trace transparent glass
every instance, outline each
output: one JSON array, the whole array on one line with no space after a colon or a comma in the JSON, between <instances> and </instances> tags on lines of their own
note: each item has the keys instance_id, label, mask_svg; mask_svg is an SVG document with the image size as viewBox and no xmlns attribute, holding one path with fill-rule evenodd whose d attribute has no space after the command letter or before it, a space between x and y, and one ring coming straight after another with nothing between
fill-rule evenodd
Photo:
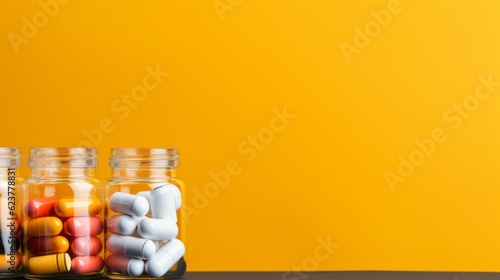
<instances>
[{"instance_id":1,"label":"transparent glass","mask_svg":"<svg viewBox=\"0 0 500 280\"><path fill-rule=\"evenodd\" d=\"M0 254L0 278L17 278L21 276L21 270L22 256L20 248L21 240L21 220L22 216L19 208L20 202L20 191L22 180L19 176L19 167L21 163L21 154L19 148L13 147L0 147L0 223L1 231Z\"/></svg>"},{"instance_id":2,"label":"transparent glass","mask_svg":"<svg viewBox=\"0 0 500 280\"><path fill-rule=\"evenodd\" d=\"M23 230L24 237L23 248L23 270L25 278L34 279L50 278L77 279L99 278L104 275L104 193L105 189L103 182L95 177L95 170L97 163L97 154L94 148L31 148L28 165L31 169L30 177L23 183L22 196L24 217Z\"/></svg>"},{"instance_id":3,"label":"transparent glass","mask_svg":"<svg viewBox=\"0 0 500 280\"><path fill-rule=\"evenodd\" d=\"M129 255L127 253L119 252L113 247L114 241L110 241L110 237L129 238L138 238L146 242L154 242L156 249L156 254L170 242L170 246L175 242L180 243L186 240L185 217L185 207L179 207L185 199L184 195L179 195L180 200L176 207L170 209L177 221L176 228L178 232L176 237L161 237L153 238L143 233L147 223L142 220L158 221L167 228L175 228L175 221L161 220L157 210L160 206L170 207L169 200L161 198L161 203L154 203L160 196L153 195L160 189L173 186L177 187L181 194L185 194L183 181L176 176L179 165L179 156L177 149L165 148L116 148L111 150L110 166L112 170L112 177L109 181L106 190L107 204L106 208L108 228L107 233L106 256L107 260L106 273L108 278L117 279L129 279L134 278L153 279L179 278L186 272L186 263L183 256L167 271L167 265L163 266L167 272L152 276L153 258ZM114 197L124 194L132 198L138 196L144 196L150 206L145 216L139 217L121 210L117 210ZM133 218L129 231L123 231L115 224L118 219L129 219ZM131 267L134 260L138 266L134 272ZM127 255L127 258L122 258L118 261L118 255ZM140 262L145 263L144 268L140 267ZM172 243L168 240L178 239Z\"/></svg>"}]
</instances>

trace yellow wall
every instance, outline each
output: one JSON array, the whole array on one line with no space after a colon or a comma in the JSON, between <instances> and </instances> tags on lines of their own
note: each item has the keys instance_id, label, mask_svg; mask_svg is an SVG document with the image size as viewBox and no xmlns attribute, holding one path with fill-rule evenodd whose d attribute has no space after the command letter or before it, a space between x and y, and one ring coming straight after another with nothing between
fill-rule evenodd
<instances>
[{"instance_id":1,"label":"yellow wall","mask_svg":"<svg viewBox=\"0 0 500 280\"><path fill-rule=\"evenodd\" d=\"M176 146L183 153L181 174L189 188L189 266L191 270L340 270L363 269L394 270L447 270L500 271L500 35L500 0L429 1L413 0L336 1L332 0L308 1L283 0L267 1L228 0L184 1L28 1L6 0L0 2L0 109L2 120L0 145L20 145L26 155L31 146L68 146L94 144L101 154L99 175L108 177L107 160L111 146ZM229 183L216 180L213 174L229 178Z\"/></svg>"}]
</instances>

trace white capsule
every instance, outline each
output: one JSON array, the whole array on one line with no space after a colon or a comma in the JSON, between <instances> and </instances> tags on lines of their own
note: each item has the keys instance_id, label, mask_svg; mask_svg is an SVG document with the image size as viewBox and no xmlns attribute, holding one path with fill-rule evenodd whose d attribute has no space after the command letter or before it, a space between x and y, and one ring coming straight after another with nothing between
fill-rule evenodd
<instances>
[{"instance_id":1,"label":"white capsule","mask_svg":"<svg viewBox=\"0 0 500 280\"><path fill-rule=\"evenodd\" d=\"M130 235L134 233L137 227L138 222L137 219L131 216L127 215L115 215L107 220L107 229L112 233L126 235Z\"/></svg>"},{"instance_id":2,"label":"white capsule","mask_svg":"<svg viewBox=\"0 0 500 280\"><path fill-rule=\"evenodd\" d=\"M150 191L142 191L135 194L142 197L144 197L148 202L149 204L150 202ZM149 210L147 213L148 214L152 213L151 212L151 206Z\"/></svg>"},{"instance_id":3,"label":"white capsule","mask_svg":"<svg viewBox=\"0 0 500 280\"><path fill-rule=\"evenodd\" d=\"M149 210L149 204L147 200L143 197L126 193L121 192L117 192L112 195L109 200L109 206L112 211L139 217L143 216L147 214Z\"/></svg>"},{"instance_id":4,"label":"white capsule","mask_svg":"<svg viewBox=\"0 0 500 280\"><path fill-rule=\"evenodd\" d=\"M146 262L146 273L153 277L158 277L162 276L183 256L185 252L185 248L182 242L178 238L170 241L163 246L156 252L151 259Z\"/></svg>"},{"instance_id":5,"label":"white capsule","mask_svg":"<svg viewBox=\"0 0 500 280\"><path fill-rule=\"evenodd\" d=\"M169 220L155 219L148 218L141 221L138 225L138 233L144 238L152 240L174 240L178 233L178 229L177 224Z\"/></svg>"},{"instance_id":6,"label":"white capsule","mask_svg":"<svg viewBox=\"0 0 500 280\"><path fill-rule=\"evenodd\" d=\"M169 186L174 192L174 196L175 200L176 210L179 210L182 204L182 200L181 193L180 189L175 185L171 184L159 183L154 183L156 184L151 184L150 186L153 190L160 187ZM140 192L149 202L149 198L150 194L145 194L148 192Z\"/></svg>"},{"instance_id":7,"label":"white capsule","mask_svg":"<svg viewBox=\"0 0 500 280\"><path fill-rule=\"evenodd\" d=\"M155 189L161 187L168 186L173 192L175 201L176 209L177 210L179 210L182 204L182 201L180 189L176 186L172 184L169 184L165 185L156 186L152 189Z\"/></svg>"},{"instance_id":8,"label":"white capsule","mask_svg":"<svg viewBox=\"0 0 500 280\"><path fill-rule=\"evenodd\" d=\"M109 271L114 272L118 272L122 274L122 275L139 276L143 274L145 266L144 261L140 259L130 258L126 256L113 254L113 255L108 256L106 261L106 265Z\"/></svg>"},{"instance_id":9,"label":"white capsule","mask_svg":"<svg viewBox=\"0 0 500 280\"><path fill-rule=\"evenodd\" d=\"M154 218L168 220L177 223L177 210L175 202L175 192L171 184L162 186L158 187L152 190L150 194L150 200L152 217Z\"/></svg>"},{"instance_id":10,"label":"white capsule","mask_svg":"<svg viewBox=\"0 0 500 280\"><path fill-rule=\"evenodd\" d=\"M129 236L115 235L111 235L106 242L106 247L110 253L115 254L119 254L134 258L148 259L152 257L156 251L156 247L152 240L145 239Z\"/></svg>"},{"instance_id":11,"label":"white capsule","mask_svg":"<svg viewBox=\"0 0 500 280\"><path fill-rule=\"evenodd\" d=\"M153 188L155 189L160 187L164 187L168 186L172 189L174 196L176 210L179 210L182 204L181 192L177 186L170 184L166 185L161 185ZM150 202L150 198L151 192L149 191L142 191L137 193L138 196L141 196L145 198ZM148 214L150 213L149 211Z\"/></svg>"},{"instance_id":12,"label":"white capsule","mask_svg":"<svg viewBox=\"0 0 500 280\"><path fill-rule=\"evenodd\" d=\"M173 189L174 194L176 209L177 210L179 210L182 204L182 200L181 193L180 189L176 186L175 185L171 185L172 191Z\"/></svg>"}]
</instances>

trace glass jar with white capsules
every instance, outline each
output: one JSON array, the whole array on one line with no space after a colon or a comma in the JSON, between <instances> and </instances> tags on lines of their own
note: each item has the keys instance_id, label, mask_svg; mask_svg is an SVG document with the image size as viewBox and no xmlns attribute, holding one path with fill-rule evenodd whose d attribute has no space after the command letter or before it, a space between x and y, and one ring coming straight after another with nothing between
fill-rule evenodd
<instances>
[{"instance_id":1,"label":"glass jar with white capsules","mask_svg":"<svg viewBox=\"0 0 500 280\"><path fill-rule=\"evenodd\" d=\"M104 214L105 184L95 176L95 170L97 163L97 154L94 148L31 148L28 164L31 169L30 177L23 183L22 194L23 198L21 206L24 215L23 228L24 240L23 253L23 267L24 277L31 279L59 278L64 279L79 279L100 278L105 275L104 270Z\"/></svg>"},{"instance_id":2,"label":"glass jar with white capsules","mask_svg":"<svg viewBox=\"0 0 500 280\"><path fill-rule=\"evenodd\" d=\"M19 278L21 275L21 270L22 256L20 248L21 242L21 199L20 194L22 180L19 174L19 167L21 163L21 156L20 149L16 147L0 147L0 230L1 234L0 251L0 278Z\"/></svg>"},{"instance_id":3,"label":"glass jar with white capsules","mask_svg":"<svg viewBox=\"0 0 500 280\"><path fill-rule=\"evenodd\" d=\"M112 177L109 181L106 190L107 201L106 206L106 225L107 229L105 246L106 254L106 273L108 278L119 279L142 278L142 279L175 278L181 277L186 272L186 263L184 259L185 248L184 244L185 238L184 211L182 205L184 184L177 176L179 164L179 155L177 149L171 148L116 148L111 150L110 166L112 170Z\"/></svg>"}]
</instances>

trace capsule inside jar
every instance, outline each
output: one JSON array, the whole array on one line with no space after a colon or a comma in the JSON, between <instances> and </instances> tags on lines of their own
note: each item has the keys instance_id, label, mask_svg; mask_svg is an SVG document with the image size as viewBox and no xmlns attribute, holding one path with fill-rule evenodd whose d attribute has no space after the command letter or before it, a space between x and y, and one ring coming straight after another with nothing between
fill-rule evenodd
<instances>
[{"instance_id":1,"label":"capsule inside jar","mask_svg":"<svg viewBox=\"0 0 500 280\"><path fill-rule=\"evenodd\" d=\"M53 237L32 237L27 240L27 249L33 254L38 255L43 254L45 255L50 254L65 253L69 247L69 243L67 239L63 236L58 235Z\"/></svg>"},{"instance_id":2,"label":"capsule inside jar","mask_svg":"<svg viewBox=\"0 0 500 280\"><path fill-rule=\"evenodd\" d=\"M55 196L45 197L34 198L27 201L24 207L25 212L28 217L33 218L49 216L54 216L54 206L59 199L59 198Z\"/></svg>"},{"instance_id":3,"label":"capsule inside jar","mask_svg":"<svg viewBox=\"0 0 500 280\"><path fill-rule=\"evenodd\" d=\"M79 256L74 258L71 262L71 272L72 272L79 275L82 274L90 273L95 272L99 272L103 269L104 265L104 261L101 257L97 255L98 256Z\"/></svg>"},{"instance_id":4,"label":"capsule inside jar","mask_svg":"<svg viewBox=\"0 0 500 280\"><path fill-rule=\"evenodd\" d=\"M65 218L75 217L96 216L101 212L102 208L102 204L100 200L93 196L88 197L72 198L64 198L59 200L54 206L55 212L57 216Z\"/></svg>"},{"instance_id":5,"label":"capsule inside jar","mask_svg":"<svg viewBox=\"0 0 500 280\"><path fill-rule=\"evenodd\" d=\"M82 256L95 255L99 254L102 250L102 244L100 240L96 237L94 236L84 236L80 237L75 237L71 243L71 251L77 256Z\"/></svg>"},{"instance_id":6,"label":"capsule inside jar","mask_svg":"<svg viewBox=\"0 0 500 280\"><path fill-rule=\"evenodd\" d=\"M101 219L97 217L74 217L67 219L64 223L64 231L68 236L75 237L83 236L96 235L102 233L103 229L103 223Z\"/></svg>"},{"instance_id":7,"label":"capsule inside jar","mask_svg":"<svg viewBox=\"0 0 500 280\"><path fill-rule=\"evenodd\" d=\"M44 236L54 236L59 234L62 230L63 226L62 222L59 218L55 217L39 217L41 218L27 219L24 223L25 233L25 237Z\"/></svg>"}]
</instances>

